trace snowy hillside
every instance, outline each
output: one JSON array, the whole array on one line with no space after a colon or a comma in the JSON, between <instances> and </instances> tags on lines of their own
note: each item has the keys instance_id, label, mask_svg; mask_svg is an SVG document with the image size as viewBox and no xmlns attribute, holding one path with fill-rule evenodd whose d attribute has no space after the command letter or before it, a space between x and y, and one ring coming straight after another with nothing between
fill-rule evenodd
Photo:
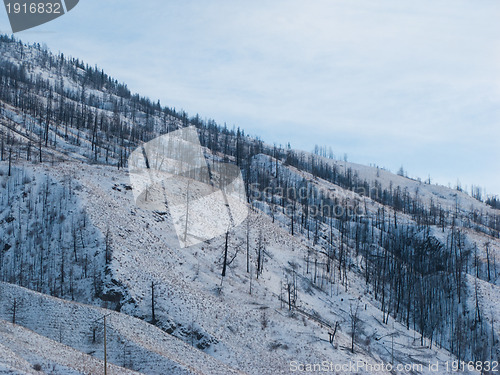
<instances>
[{"instance_id":1,"label":"snowy hillside","mask_svg":"<svg viewBox=\"0 0 500 375\"><path fill-rule=\"evenodd\" d=\"M180 374L288 374L306 364L341 365L359 363L357 373L372 373L374 365L387 365L379 373L408 373L404 366L411 366L412 373L435 373L427 365L439 363L441 371L454 360L499 361L500 311L498 307L500 295L500 211L461 191L406 178L375 167L369 167L266 144L235 129L231 130L165 107L136 95L95 67L2 37L0 44L0 276L0 371L32 374L36 364L46 373L99 373L104 355L102 317L107 314L109 373ZM226 162L240 170L248 199L249 216L245 221L213 239L183 249L173 224L168 200L161 205L136 205L127 162L131 153L156 136L190 125L196 128L207 166Z\"/></svg>"},{"instance_id":2,"label":"snowy hillside","mask_svg":"<svg viewBox=\"0 0 500 375\"><path fill-rule=\"evenodd\" d=\"M65 301L6 284L1 284L1 305L0 316L6 320L0 321L2 332L1 343L17 356L23 358L33 365L38 363L45 369L58 373L93 374L103 373L103 316L107 315L107 348L108 362L116 364L110 367L111 373L122 374L136 374L126 368L132 367L141 372L160 374L236 374L241 373L228 367L155 327L147 323L123 314L85 305ZM16 300L17 308L14 320L13 309ZM15 324L7 323L7 319Z\"/></svg>"},{"instance_id":3,"label":"snowy hillside","mask_svg":"<svg viewBox=\"0 0 500 375\"><path fill-rule=\"evenodd\" d=\"M95 166L83 167L78 162L59 163L46 171L42 165L32 167L35 175L43 176L44 171L56 180L64 181L64 176L72 175L76 193L88 216L88 226L94 225L101 234L109 231L112 251L111 274L113 289L106 294L118 296L109 307L120 307L123 312L151 320L151 281L156 285L156 318L160 327L171 332L223 362L250 373L284 373L293 359L306 363L314 363L337 358L336 363L344 362L349 353L349 336L350 306L361 306L360 319L363 323L358 344L360 352L352 356L351 361L413 363L417 361L427 363L435 359L449 360L449 355L436 349L424 349L419 346L419 335L396 322L382 323L383 315L373 297L360 276L354 273L349 275L348 290L340 283L313 282L313 272L306 273L304 256L312 248L309 242L291 236L285 229L272 223L270 219L256 212L251 215L249 229L252 249L260 240L266 244L264 271L259 279L250 280L254 275L245 273L245 259L242 253L230 267L230 275L220 288L220 261L223 238L217 239L206 245L180 250L173 227L161 213L143 211L134 207L132 192L125 187L129 184L127 173L109 167ZM299 304L294 312L278 299L281 285L292 276L297 278ZM230 240L235 249L245 247L247 226L243 224ZM328 333L337 321L341 325L333 347L328 341ZM322 325L306 314L327 322L328 326ZM77 340L70 345L81 350ZM57 336L57 333L41 333L49 337ZM120 358L123 350L116 349L115 354ZM264 239L259 239L260 233L267 233ZM261 360L257 363L253 360L257 354ZM24 325L21 317L18 324ZM252 261L257 254L251 254Z\"/></svg>"}]
</instances>

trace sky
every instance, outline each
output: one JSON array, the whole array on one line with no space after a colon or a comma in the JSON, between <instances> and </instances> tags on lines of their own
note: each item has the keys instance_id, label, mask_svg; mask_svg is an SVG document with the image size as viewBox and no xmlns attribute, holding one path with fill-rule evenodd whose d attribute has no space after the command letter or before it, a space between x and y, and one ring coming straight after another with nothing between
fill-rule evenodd
<instances>
[{"instance_id":1,"label":"sky","mask_svg":"<svg viewBox=\"0 0 500 375\"><path fill-rule=\"evenodd\" d=\"M402 165L409 175L445 185L480 186L490 194L500 194L500 14L500 2L496 0L426 0L414 1L392 0L275 0L271 1L187 0L179 1L82 0L71 12L47 24L16 34L23 41L45 43L51 50L82 59L89 64L98 66L136 92L168 106L233 126L237 126L271 144L291 144L293 148L311 151L316 144L331 147L336 157L363 164L375 164L396 172ZM11 33L5 10L0 10L0 33Z\"/></svg>"}]
</instances>

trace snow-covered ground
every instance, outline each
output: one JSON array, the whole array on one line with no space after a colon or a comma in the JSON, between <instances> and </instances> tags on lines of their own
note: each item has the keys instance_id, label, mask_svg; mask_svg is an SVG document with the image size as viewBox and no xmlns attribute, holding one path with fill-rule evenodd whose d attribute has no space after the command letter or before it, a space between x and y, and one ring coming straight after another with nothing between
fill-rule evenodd
<instances>
[{"instance_id":1,"label":"snow-covered ground","mask_svg":"<svg viewBox=\"0 0 500 375\"><path fill-rule=\"evenodd\" d=\"M127 315L96 307L58 299L9 284L0 283L0 332L0 343L9 350L3 357L12 359L14 364L18 356L33 365L40 364L43 369L57 369L50 373L64 374L98 374L103 372L104 345L103 319L106 315L107 358L109 363L115 364L108 373L123 374L133 374L137 372L126 369L131 367L141 372L152 374L236 374L241 373L223 364L212 357L186 344L180 340L145 322ZM15 326L7 321L12 322L14 301L16 305Z\"/></svg>"},{"instance_id":2,"label":"snow-covered ground","mask_svg":"<svg viewBox=\"0 0 500 375\"><path fill-rule=\"evenodd\" d=\"M37 163L39 138L43 131L43 121L23 113L21 109L1 101L0 131L16 145L31 146L31 163L14 153L12 175L7 177L8 160L0 161L0 278L0 362L0 373L41 373L72 374L100 374L103 367L103 316L107 315L109 373L182 374L291 374L308 364L338 365L367 364L356 373L374 373L370 365L393 364L394 372L382 367L377 373L444 373L444 366L455 358L425 337L421 342L420 334L383 313L380 301L374 298L373 287L364 281L362 255L356 256L349 241L345 243L350 255L346 280L328 276L316 264L325 264L328 236L338 244L342 241L338 230L319 223L319 239L313 240L302 226L291 236L290 217L268 202L253 201L248 219L228 233L229 263L226 277L221 277L226 236L182 249L167 208L163 210L135 206L128 171L115 168L127 146L115 139L95 147L89 129L50 125L47 143L41 150L43 163ZM342 172L350 170L357 179L393 192L397 188L425 207L436 206L456 215L465 248L473 250L475 266L469 268L466 283L468 296L456 311L474 313L479 305L482 312L480 323L493 330L492 342L500 337L499 282L500 241L478 225L462 225L475 216L499 215L498 211L458 190L396 175L382 169L322 158ZM368 194L362 196L262 154L252 157L253 170L280 170L280 177L292 183L306 180L309 187L329 193L344 206L360 205L372 217L382 210L401 224L416 225L411 216L379 203ZM84 95L93 96L95 119L106 117L128 128L176 129L183 121L165 113L151 116L134 108L135 121L126 103L125 114L116 113L114 105L124 99L103 90L86 88ZM61 82L79 111L78 96L84 92L73 76L46 65L42 50L0 45L3 60L19 65L23 58L33 63L26 67L26 73L46 80L53 91ZM445 244L453 229L430 226L432 236ZM357 310L359 320L354 349L351 353L352 312ZM296 305L289 309L285 284L293 280ZM211 161L223 161L228 156L203 149ZM258 277L256 272L259 249L263 267ZM156 322L152 322L152 294L154 290ZM427 368L438 361L439 370ZM77 77L87 73L78 67ZM313 155L302 153L305 161ZM330 267L337 269L337 258ZM48 104L44 94L40 103ZM335 329L335 339L328 340ZM102 140L110 134L100 133Z\"/></svg>"},{"instance_id":3,"label":"snow-covered ground","mask_svg":"<svg viewBox=\"0 0 500 375\"><path fill-rule=\"evenodd\" d=\"M224 237L182 250L167 213L143 210L135 206L126 171L106 166L90 166L76 162L57 163L49 168L42 165L27 165L40 180L46 173L55 181L63 181L66 176L72 176L78 201L85 210L89 224L103 237L109 232L112 260L106 275L105 292L119 297L120 301L109 301L108 308L120 307L124 313L151 320L151 282L155 285L156 302L155 311L159 326L184 340L180 341L144 322L116 313L110 319L111 342L125 342L121 345L111 344L108 353L114 364L131 363L133 369L147 373L156 373L165 359L148 363L159 344L168 338L178 350L174 362L199 371L209 362L206 358L252 374L291 373L291 363L318 363L329 361L335 364L362 361L368 363L425 364L438 360L443 363L453 359L447 352L436 347L421 347L419 334L390 319L387 324L382 323L382 313L361 276L355 272L349 273L348 292L339 284L320 286L311 282L312 272L307 275L304 257L313 244L301 236L291 236L285 227L259 212L252 212L249 218L251 273L246 273L246 222L230 234L231 256L237 253L221 286L221 262L224 246ZM69 310L62 326L71 327L72 321L84 324L70 330L79 333L63 344L102 358L102 346L89 344L90 322L103 315L104 311L46 297L53 306L42 314L33 315L42 298L26 292L25 307L19 310L18 323L54 340L60 336L61 317ZM330 329L298 311L290 312L287 306L279 300L281 285L289 274L283 274L285 269L295 268L298 281L298 308L333 325L337 322L341 325L332 345L328 341ZM354 354L350 352L350 308L359 306L360 327ZM255 279L256 249L260 236L265 245L264 272ZM46 324L30 322L32 316L42 317ZM3 311L4 319L9 319L7 302ZM138 337L150 342L137 344ZM154 337L150 330L165 336ZM188 357L189 350L198 354ZM23 324L23 312L28 320ZM207 374L216 373L212 368Z\"/></svg>"}]
</instances>

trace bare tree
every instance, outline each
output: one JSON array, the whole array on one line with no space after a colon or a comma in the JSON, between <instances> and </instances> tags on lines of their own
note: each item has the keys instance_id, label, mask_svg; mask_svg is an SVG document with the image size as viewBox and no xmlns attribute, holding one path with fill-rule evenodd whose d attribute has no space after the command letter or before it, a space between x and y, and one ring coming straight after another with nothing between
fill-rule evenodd
<instances>
[{"instance_id":1,"label":"bare tree","mask_svg":"<svg viewBox=\"0 0 500 375\"><path fill-rule=\"evenodd\" d=\"M488 241L485 245L485 248L487 260L487 269L488 281L491 281L490 261L490 244Z\"/></svg>"},{"instance_id":2,"label":"bare tree","mask_svg":"<svg viewBox=\"0 0 500 375\"><path fill-rule=\"evenodd\" d=\"M223 265L222 273L222 277L225 277L226 275L227 262L228 250L228 243L229 231L226 231L225 240L224 260Z\"/></svg>"},{"instance_id":3,"label":"bare tree","mask_svg":"<svg viewBox=\"0 0 500 375\"><path fill-rule=\"evenodd\" d=\"M108 264L110 263L111 259L111 244L112 242L111 235L109 227L108 227L106 232L105 239L105 263Z\"/></svg>"},{"instance_id":4,"label":"bare tree","mask_svg":"<svg viewBox=\"0 0 500 375\"><path fill-rule=\"evenodd\" d=\"M155 284L153 280L151 283L151 303L152 315L152 319L151 323L155 325L157 321L155 315Z\"/></svg>"},{"instance_id":5,"label":"bare tree","mask_svg":"<svg viewBox=\"0 0 500 375\"><path fill-rule=\"evenodd\" d=\"M354 309L351 303L350 307L350 311L349 313L351 328L351 352L354 353L354 344L356 335L360 320L359 317L359 303L356 303L356 307Z\"/></svg>"}]
</instances>

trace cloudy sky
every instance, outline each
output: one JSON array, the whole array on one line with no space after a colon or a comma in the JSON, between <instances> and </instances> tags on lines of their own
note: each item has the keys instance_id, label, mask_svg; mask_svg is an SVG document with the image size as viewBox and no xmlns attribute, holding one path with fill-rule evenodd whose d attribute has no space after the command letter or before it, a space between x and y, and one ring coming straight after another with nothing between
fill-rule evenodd
<instances>
[{"instance_id":1,"label":"cloudy sky","mask_svg":"<svg viewBox=\"0 0 500 375\"><path fill-rule=\"evenodd\" d=\"M46 43L50 49L84 59L87 63L101 67L135 91L169 106L240 127L270 143L285 144L289 141L294 148L312 150L315 144L331 146L338 157L347 154L350 161L381 166L396 171L402 164L410 175L445 184L480 185L490 193L500 194L500 14L500 0L426 0L414 1L392 0L275 0L271 1L187 0L177 1L81 0L79 5L68 14L50 23L15 35L24 41ZM5 11L0 13L0 32L11 33Z\"/></svg>"}]
</instances>

